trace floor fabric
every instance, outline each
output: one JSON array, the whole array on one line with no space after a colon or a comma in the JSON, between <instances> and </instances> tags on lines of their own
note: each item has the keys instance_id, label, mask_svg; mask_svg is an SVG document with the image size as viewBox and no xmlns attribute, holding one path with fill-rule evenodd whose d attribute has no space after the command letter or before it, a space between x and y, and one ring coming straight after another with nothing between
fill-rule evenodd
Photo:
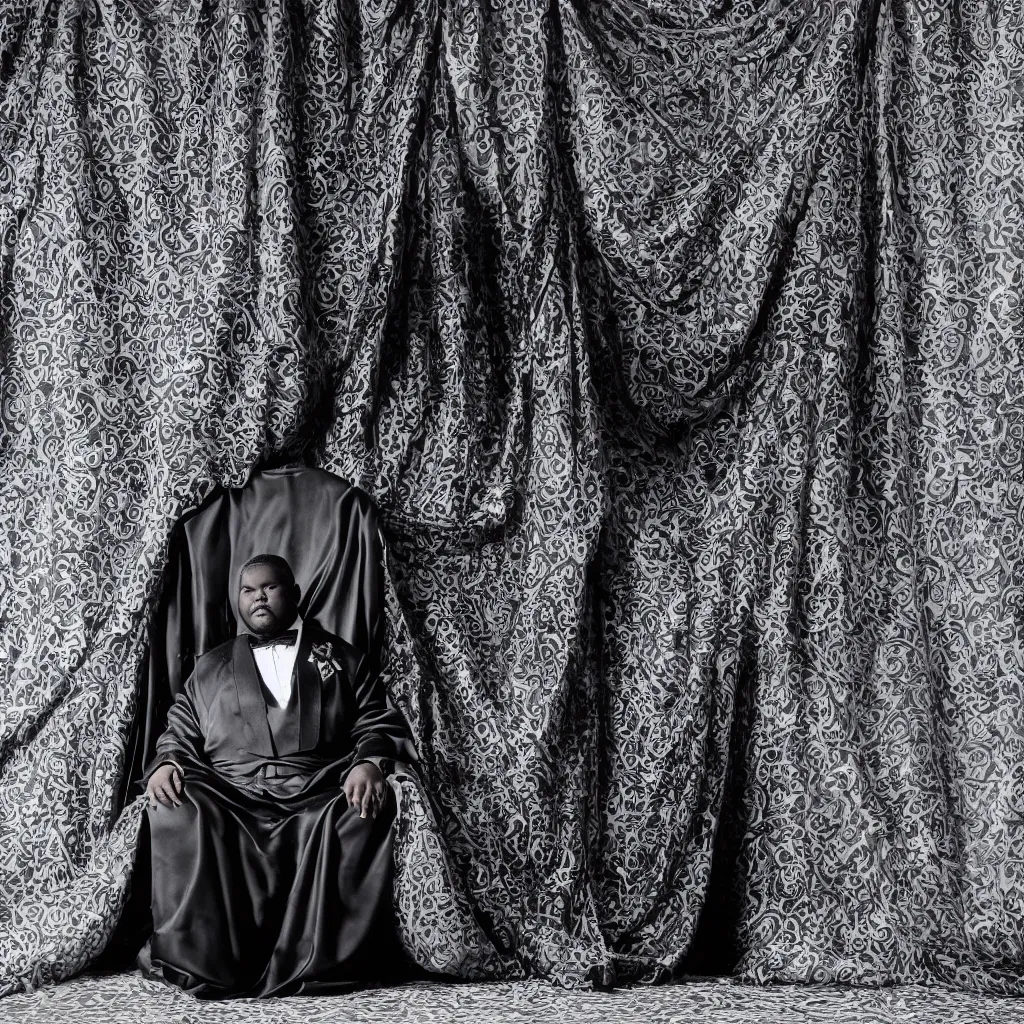
<instances>
[{"instance_id":1,"label":"floor fabric","mask_svg":"<svg viewBox=\"0 0 1024 1024\"><path fill-rule=\"evenodd\" d=\"M0 1022L45 1021L54 1024L222 1024L443 1024L692 1024L953 1024L1024 1024L1024 998L981 996L940 988L904 987L877 989L784 986L761 988L737 984L725 979L702 979L679 985L621 990L608 993L565 991L541 982L474 984L417 983L338 996L203 1002L134 973L76 979L61 985L13 995L0 1000Z\"/></svg>"}]
</instances>

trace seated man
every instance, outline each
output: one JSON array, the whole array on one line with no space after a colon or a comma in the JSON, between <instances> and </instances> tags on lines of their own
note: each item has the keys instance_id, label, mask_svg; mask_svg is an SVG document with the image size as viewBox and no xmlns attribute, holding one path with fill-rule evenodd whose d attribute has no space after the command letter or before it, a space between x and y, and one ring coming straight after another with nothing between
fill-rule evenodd
<instances>
[{"instance_id":1,"label":"seated man","mask_svg":"<svg viewBox=\"0 0 1024 1024\"><path fill-rule=\"evenodd\" d=\"M299 590L287 561L261 554L241 568L238 610L247 632L203 655L171 709L147 781L152 847L152 905L154 929L149 949L140 954L140 966L201 997L258 996L349 988L366 979L381 943L390 940L391 792L383 779L408 732L400 714L388 706L383 685L360 650L298 617Z\"/></svg>"}]
</instances>

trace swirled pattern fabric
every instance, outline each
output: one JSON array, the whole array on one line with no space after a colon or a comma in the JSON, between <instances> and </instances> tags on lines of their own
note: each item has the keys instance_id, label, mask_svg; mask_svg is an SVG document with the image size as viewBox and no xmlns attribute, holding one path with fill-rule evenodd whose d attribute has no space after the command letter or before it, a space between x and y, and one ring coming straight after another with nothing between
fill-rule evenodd
<instances>
[{"instance_id":1,"label":"swirled pattern fabric","mask_svg":"<svg viewBox=\"0 0 1024 1024\"><path fill-rule=\"evenodd\" d=\"M1014 997L968 993L944 987L855 988L841 987L748 986L728 978L690 980L685 984L625 989L610 992L566 991L537 980L500 983L445 985L423 982L328 996L283 997L275 1000L199 1001L176 989L136 973L78 978L56 987L47 986L11 997L3 1006L8 1020L56 1024L137 1024L139 1018L164 1024L333 1024L340 1019L357 1024L400 1024L439 1019L456 1024L589 1024L596 1019L609 1024L693 1024L710 1019L717 1024L787 1024L795 1019L807 1024L927 1024L939 1020L954 1020L961 1024L1019 1024L1019 1002Z\"/></svg>"},{"instance_id":2,"label":"swirled pattern fabric","mask_svg":"<svg viewBox=\"0 0 1024 1024\"><path fill-rule=\"evenodd\" d=\"M421 778L399 780L396 904L404 944L424 967L472 978L543 978L567 987L677 977L713 940L745 981L940 982L1000 992L1024 992L1024 391L1021 352L1024 263L1024 16L1015 5L973 0L8 0L0 6L0 670L0 992L66 979L93 959L111 934L128 886L140 807L115 805L171 525L217 486L239 486L256 467L304 458L356 483L376 498L392 554L393 696L409 714L421 757Z\"/></svg>"}]
</instances>

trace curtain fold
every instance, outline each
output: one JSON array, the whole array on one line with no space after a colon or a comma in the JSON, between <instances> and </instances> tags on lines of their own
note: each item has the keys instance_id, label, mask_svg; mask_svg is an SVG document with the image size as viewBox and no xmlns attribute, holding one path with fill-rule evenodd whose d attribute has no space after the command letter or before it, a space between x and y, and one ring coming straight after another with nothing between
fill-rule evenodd
<instances>
[{"instance_id":1,"label":"curtain fold","mask_svg":"<svg viewBox=\"0 0 1024 1024\"><path fill-rule=\"evenodd\" d=\"M1021 302L1024 19L980 0L666 3L658 0L22 0L0 9L0 992L69 976L95 957L114 928L129 883L141 805L115 811L173 524L219 486L240 486L255 469L297 459L329 469L373 495L391 551L392 693L409 712L436 819L404 781L396 903L405 942L419 963L466 977L542 976L562 985L664 980L688 969L713 934L738 974L751 981L942 982L1018 993L1024 961L1024 800Z\"/></svg>"}]
</instances>

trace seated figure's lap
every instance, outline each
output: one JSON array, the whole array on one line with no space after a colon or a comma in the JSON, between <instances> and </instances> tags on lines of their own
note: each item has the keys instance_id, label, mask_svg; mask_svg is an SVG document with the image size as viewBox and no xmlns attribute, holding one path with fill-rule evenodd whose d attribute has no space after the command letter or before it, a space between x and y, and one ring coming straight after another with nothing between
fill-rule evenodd
<instances>
[{"instance_id":1,"label":"seated figure's lap","mask_svg":"<svg viewBox=\"0 0 1024 1024\"><path fill-rule=\"evenodd\" d=\"M151 833L155 842L162 836L165 843L177 837L203 831L196 826L215 826L217 831L237 825L244 821L247 827L253 825L259 830L279 827L290 819L299 824L317 819L326 812L330 811L337 827L352 835L371 831L393 820L395 812L395 802L389 789L388 797L376 818L362 817L356 809L349 806L343 792L325 792L317 799L295 808L282 806L271 812L266 808L250 809L222 800L209 793L186 792L181 795L181 804L176 807L168 807L162 804L147 807Z\"/></svg>"},{"instance_id":2,"label":"seated figure's lap","mask_svg":"<svg viewBox=\"0 0 1024 1024\"><path fill-rule=\"evenodd\" d=\"M168 855L173 852L179 855L183 852L182 845L189 844L191 838L198 833L199 808L189 799L183 796L179 807L167 807L161 804L148 807L148 815L154 863L167 859Z\"/></svg>"}]
</instances>

